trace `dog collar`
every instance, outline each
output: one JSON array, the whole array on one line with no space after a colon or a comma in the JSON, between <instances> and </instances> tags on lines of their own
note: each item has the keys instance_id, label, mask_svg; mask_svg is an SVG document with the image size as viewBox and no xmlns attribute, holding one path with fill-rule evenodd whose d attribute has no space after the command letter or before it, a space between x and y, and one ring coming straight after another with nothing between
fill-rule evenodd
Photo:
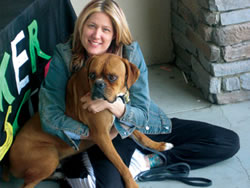
<instances>
[{"instance_id":1,"label":"dog collar","mask_svg":"<svg viewBox=\"0 0 250 188\"><path fill-rule=\"evenodd\" d=\"M124 95L119 95L118 98L120 98L124 104L126 104L130 102L129 93L128 89Z\"/></svg>"}]
</instances>

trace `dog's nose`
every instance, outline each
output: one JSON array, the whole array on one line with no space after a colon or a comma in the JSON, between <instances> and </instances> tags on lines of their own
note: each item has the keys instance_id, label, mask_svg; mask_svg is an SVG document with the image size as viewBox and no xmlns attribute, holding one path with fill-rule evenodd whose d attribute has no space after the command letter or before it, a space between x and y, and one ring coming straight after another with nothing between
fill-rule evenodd
<instances>
[{"instance_id":1,"label":"dog's nose","mask_svg":"<svg viewBox=\"0 0 250 188\"><path fill-rule=\"evenodd\" d=\"M95 87L99 88L100 89L104 89L106 87L106 83L105 82L101 80L97 80L95 83Z\"/></svg>"}]
</instances>

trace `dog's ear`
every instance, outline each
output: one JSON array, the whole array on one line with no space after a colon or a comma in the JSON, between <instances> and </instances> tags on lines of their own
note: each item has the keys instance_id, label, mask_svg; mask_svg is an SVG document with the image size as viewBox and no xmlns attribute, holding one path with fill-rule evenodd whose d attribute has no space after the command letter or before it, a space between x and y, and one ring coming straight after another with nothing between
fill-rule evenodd
<instances>
[{"instance_id":1,"label":"dog's ear","mask_svg":"<svg viewBox=\"0 0 250 188\"><path fill-rule=\"evenodd\" d=\"M67 108L66 109L66 114L71 116L78 120L79 118L80 117L76 116L80 114L78 113L81 108L79 101L80 97L84 96L89 90L90 92L90 88L88 80L88 70L90 65L94 58L92 57L90 57L86 62L82 68L76 72L72 74L72 75L67 84L66 103Z\"/></svg>"},{"instance_id":2,"label":"dog's ear","mask_svg":"<svg viewBox=\"0 0 250 188\"><path fill-rule=\"evenodd\" d=\"M127 87L130 88L137 80L139 78L140 72L136 65L135 65L127 60L128 59L123 58L123 61L126 67L126 77Z\"/></svg>"}]
</instances>

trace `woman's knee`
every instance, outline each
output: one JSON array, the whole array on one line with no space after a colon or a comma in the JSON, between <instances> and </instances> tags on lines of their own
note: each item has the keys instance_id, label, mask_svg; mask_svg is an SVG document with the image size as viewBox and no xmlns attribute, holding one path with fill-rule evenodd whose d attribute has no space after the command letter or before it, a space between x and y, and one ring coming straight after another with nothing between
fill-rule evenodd
<instances>
[{"instance_id":1,"label":"woman's knee","mask_svg":"<svg viewBox=\"0 0 250 188\"><path fill-rule=\"evenodd\" d=\"M229 158L233 156L239 151L240 147L240 140L238 134L232 130L223 128L221 128L221 130L216 133L216 137L218 149L221 149L222 151L218 153L223 153L223 154L225 158Z\"/></svg>"},{"instance_id":2,"label":"woman's knee","mask_svg":"<svg viewBox=\"0 0 250 188\"><path fill-rule=\"evenodd\" d=\"M232 157L233 156L239 151L240 147L240 139L237 133L231 130L229 130L229 138L231 138L229 142L230 146L230 148L228 152L229 157Z\"/></svg>"}]
</instances>

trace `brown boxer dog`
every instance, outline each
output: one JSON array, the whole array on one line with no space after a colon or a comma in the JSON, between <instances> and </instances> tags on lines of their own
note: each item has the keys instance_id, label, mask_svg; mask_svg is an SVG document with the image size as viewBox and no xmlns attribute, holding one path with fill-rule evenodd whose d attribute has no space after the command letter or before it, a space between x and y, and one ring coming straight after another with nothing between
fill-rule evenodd
<instances>
[{"instance_id":1,"label":"brown boxer dog","mask_svg":"<svg viewBox=\"0 0 250 188\"><path fill-rule=\"evenodd\" d=\"M139 71L136 66L121 57L111 54L105 54L98 56L94 56L90 58L82 69L72 75L67 84L66 101L66 114L76 120L88 125L92 141L82 140L79 147L79 151L75 150L59 138L44 132L41 127L39 113L35 114L23 127L17 135L11 148L9 157L10 161L10 170L14 176L25 179L23 187L28 188L33 188L41 181L47 178L54 172L58 165L60 160L71 155L81 152L85 150L94 144L97 144L107 157L116 167L123 178L127 188L137 188L138 186L134 180L129 170L120 157L113 145L109 134L114 121L114 117L109 110L105 110L98 113L91 113L83 109L80 100L86 93L90 92L93 99L100 98L104 99L110 102L114 102L118 96L125 94L132 85L139 78ZM167 150L169 145L163 142L155 142L151 140L139 131L135 130L133 134L136 139L145 146L161 151Z\"/></svg>"}]
</instances>

